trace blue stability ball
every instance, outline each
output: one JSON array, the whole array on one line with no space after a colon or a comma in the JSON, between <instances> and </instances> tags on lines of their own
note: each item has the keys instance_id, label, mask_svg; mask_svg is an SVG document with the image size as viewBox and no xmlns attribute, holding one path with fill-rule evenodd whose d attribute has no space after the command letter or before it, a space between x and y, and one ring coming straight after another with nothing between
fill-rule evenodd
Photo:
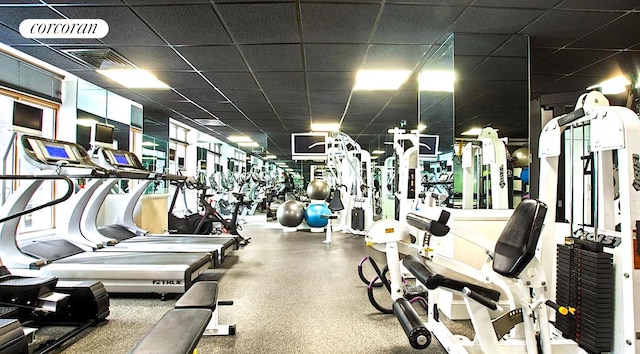
<instances>
[{"instance_id":1,"label":"blue stability ball","mask_svg":"<svg viewBox=\"0 0 640 354\"><path fill-rule=\"evenodd\" d=\"M331 213L328 207L324 204L311 204L306 208L305 213L305 219L308 225L313 228L320 228L325 227L328 223L328 219L322 218L322 215L330 215Z\"/></svg>"},{"instance_id":2,"label":"blue stability ball","mask_svg":"<svg viewBox=\"0 0 640 354\"><path fill-rule=\"evenodd\" d=\"M526 184L529 184L529 168L523 168L521 172L520 177L521 181Z\"/></svg>"},{"instance_id":3,"label":"blue stability ball","mask_svg":"<svg viewBox=\"0 0 640 354\"><path fill-rule=\"evenodd\" d=\"M281 204L278 208L276 213L276 217L278 221L282 226L287 227L297 227L303 220L305 216L305 209L303 204L295 200L288 200Z\"/></svg>"}]
</instances>

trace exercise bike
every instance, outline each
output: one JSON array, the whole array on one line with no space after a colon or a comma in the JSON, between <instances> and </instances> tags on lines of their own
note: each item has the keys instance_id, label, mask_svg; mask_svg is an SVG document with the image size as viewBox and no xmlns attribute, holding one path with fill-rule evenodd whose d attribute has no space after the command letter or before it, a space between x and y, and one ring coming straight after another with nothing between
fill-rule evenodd
<instances>
[{"instance_id":1,"label":"exercise bike","mask_svg":"<svg viewBox=\"0 0 640 354\"><path fill-rule=\"evenodd\" d=\"M238 224L238 215L240 207L243 203L244 194L238 193L232 193L237 201L230 218L224 218L206 199L212 195L206 194L208 187L192 178L186 178L176 189L171 205L171 211L174 208L179 191L185 188L197 190L199 207L203 209L203 213L193 213L181 218L169 212L169 225L170 233L191 234L207 235L223 233L232 235L236 238L238 246L244 246L248 244L250 239L242 237L239 233L242 229ZM214 226L217 222L220 226Z\"/></svg>"}]
</instances>

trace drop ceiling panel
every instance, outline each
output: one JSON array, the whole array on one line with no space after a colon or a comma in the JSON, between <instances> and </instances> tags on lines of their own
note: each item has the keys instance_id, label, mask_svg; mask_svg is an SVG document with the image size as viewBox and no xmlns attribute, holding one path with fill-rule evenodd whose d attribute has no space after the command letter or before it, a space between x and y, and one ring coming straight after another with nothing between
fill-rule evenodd
<instances>
[{"instance_id":1,"label":"drop ceiling panel","mask_svg":"<svg viewBox=\"0 0 640 354\"><path fill-rule=\"evenodd\" d=\"M319 90L317 91L325 90L329 91L342 90L351 90L355 83L355 72L309 72L307 75L307 82L309 90Z\"/></svg>"},{"instance_id":2,"label":"drop ceiling panel","mask_svg":"<svg viewBox=\"0 0 640 354\"><path fill-rule=\"evenodd\" d=\"M235 46L197 46L193 47L178 47L177 49L185 58L189 62L196 67L197 70L204 71L244 71L247 69L242 59Z\"/></svg>"},{"instance_id":3,"label":"drop ceiling panel","mask_svg":"<svg viewBox=\"0 0 640 354\"><path fill-rule=\"evenodd\" d=\"M285 103L306 102L307 98L307 95L305 91L295 91L285 90L287 91L267 90L266 94L270 102L275 103L273 104L280 103Z\"/></svg>"},{"instance_id":4,"label":"drop ceiling panel","mask_svg":"<svg viewBox=\"0 0 640 354\"><path fill-rule=\"evenodd\" d=\"M596 0L563 0L556 8L569 9L584 9L591 10L602 9L603 5L602 1ZM605 5L608 10L630 10L634 9L640 5L640 1L636 0L608 0Z\"/></svg>"},{"instance_id":5,"label":"drop ceiling panel","mask_svg":"<svg viewBox=\"0 0 640 354\"><path fill-rule=\"evenodd\" d=\"M70 18L99 18L105 20L109 25L109 33L100 40L109 45L130 45L134 46L147 45L161 45L166 44L127 7L87 7L65 6L59 6L55 8Z\"/></svg>"},{"instance_id":6,"label":"drop ceiling panel","mask_svg":"<svg viewBox=\"0 0 640 354\"><path fill-rule=\"evenodd\" d=\"M551 9L563 0L547 0L525 1L521 2L515 1L493 0L475 0L472 2L472 6L493 7L499 7L522 8L528 8Z\"/></svg>"},{"instance_id":7,"label":"drop ceiling panel","mask_svg":"<svg viewBox=\"0 0 640 354\"><path fill-rule=\"evenodd\" d=\"M153 47L131 46L120 46L113 49L140 68L148 70L191 70L187 63L182 60L170 47Z\"/></svg>"},{"instance_id":8,"label":"drop ceiling panel","mask_svg":"<svg viewBox=\"0 0 640 354\"><path fill-rule=\"evenodd\" d=\"M466 9L460 17L456 21L454 25L454 32L483 33L511 34L516 33L545 12L541 10L498 8L487 8L471 7Z\"/></svg>"},{"instance_id":9,"label":"drop ceiling panel","mask_svg":"<svg viewBox=\"0 0 640 354\"><path fill-rule=\"evenodd\" d=\"M303 39L304 42L326 43L359 43L366 42L369 37L379 6L366 4L345 4L323 3L303 3L301 6L301 16Z\"/></svg>"},{"instance_id":10,"label":"drop ceiling panel","mask_svg":"<svg viewBox=\"0 0 640 354\"><path fill-rule=\"evenodd\" d=\"M183 89L177 90L182 94L194 101L200 104L209 103L217 103L222 101L226 101L223 96L222 96L216 91L210 87L205 89ZM227 104L226 106L231 106Z\"/></svg>"},{"instance_id":11,"label":"drop ceiling panel","mask_svg":"<svg viewBox=\"0 0 640 354\"><path fill-rule=\"evenodd\" d=\"M621 50L631 47L640 43L640 31L638 31L638 25L640 22L640 12L634 12L625 15L595 32L571 44L571 48L588 48L611 49L617 49Z\"/></svg>"},{"instance_id":12,"label":"drop ceiling panel","mask_svg":"<svg viewBox=\"0 0 640 354\"><path fill-rule=\"evenodd\" d=\"M339 120L344 110L344 105L336 104L311 104L311 115L313 120L316 121L318 120L322 122L327 120L333 122Z\"/></svg>"},{"instance_id":13,"label":"drop ceiling panel","mask_svg":"<svg viewBox=\"0 0 640 354\"><path fill-rule=\"evenodd\" d=\"M430 47L426 45L370 45L365 62L361 69L374 70L411 70L419 64L424 55Z\"/></svg>"},{"instance_id":14,"label":"drop ceiling panel","mask_svg":"<svg viewBox=\"0 0 640 354\"><path fill-rule=\"evenodd\" d=\"M531 69L532 73L539 74L551 74L566 75L581 70L586 66L610 56L616 53L611 52L597 51L570 50L565 49L567 50L561 50L555 53L541 61L533 65Z\"/></svg>"},{"instance_id":15,"label":"drop ceiling panel","mask_svg":"<svg viewBox=\"0 0 640 354\"><path fill-rule=\"evenodd\" d=\"M553 10L546 13L540 18L530 25L525 28L522 33L533 36L532 43L537 46L558 47L562 47L593 31L620 16L618 13L598 12L566 11Z\"/></svg>"},{"instance_id":16,"label":"drop ceiling panel","mask_svg":"<svg viewBox=\"0 0 640 354\"><path fill-rule=\"evenodd\" d=\"M298 44L277 44L275 45L260 45L242 46L240 47L246 58L250 68L253 72L260 71L301 71L303 68L302 63L301 46Z\"/></svg>"},{"instance_id":17,"label":"drop ceiling panel","mask_svg":"<svg viewBox=\"0 0 640 354\"><path fill-rule=\"evenodd\" d=\"M11 46L15 45L26 44L34 44L37 43L33 40L22 37L19 32L3 25L0 25L0 42ZM1 7L0 11L2 11Z\"/></svg>"},{"instance_id":18,"label":"drop ceiling panel","mask_svg":"<svg viewBox=\"0 0 640 354\"><path fill-rule=\"evenodd\" d=\"M259 89L253 78L249 72L206 72L202 74L204 74L217 88L222 89L255 90Z\"/></svg>"},{"instance_id":19,"label":"drop ceiling panel","mask_svg":"<svg viewBox=\"0 0 640 354\"><path fill-rule=\"evenodd\" d=\"M159 79L167 84L171 87L178 90L183 89L207 89L211 87L198 73L194 72L170 71L156 71L152 73Z\"/></svg>"},{"instance_id":20,"label":"drop ceiling panel","mask_svg":"<svg viewBox=\"0 0 640 354\"><path fill-rule=\"evenodd\" d=\"M403 44L431 44L441 37L446 31L450 31L451 23L459 16L463 9L462 7L426 6L404 5L388 4L385 8L375 34L374 41L378 43Z\"/></svg>"},{"instance_id":21,"label":"drop ceiling panel","mask_svg":"<svg viewBox=\"0 0 640 354\"><path fill-rule=\"evenodd\" d=\"M633 70L637 71L640 67L640 53L636 52L620 52L583 70L576 72L576 75L587 76L592 76L603 79L619 75L626 75Z\"/></svg>"},{"instance_id":22,"label":"drop ceiling panel","mask_svg":"<svg viewBox=\"0 0 640 354\"><path fill-rule=\"evenodd\" d=\"M309 113L307 104L302 102L295 103L281 102L283 103L277 102L272 102L273 105L277 113L282 115L286 113L294 113L300 115L304 115L308 117Z\"/></svg>"},{"instance_id":23,"label":"drop ceiling panel","mask_svg":"<svg viewBox=\"0 0 640 354\"><path fill-rule=\"evenodd\" d=\"M264 115L266 113L270 113L266 116L268 116L275 119L271 106L265 102L260 103L252 102L244 102L236 104L240 109L247 114L252 117L257 113L260 115Z\"/></svg>"},{"instance_id":24,"label":"drop ceiling panel","mask_svg":"<svg viewBox=\"0 0 640 354\"><path fill-rule=\"evenodd\" d=\"M153 100L165 102L169 102L184 101L184 98L179 95L171 90L153 90L135 89L135 92L143 96ZM129 90L127 89L121 89L124 90Z\"/></svg>"},{"instance_id":25,"label":"drop ceiling panel","mask_svg":"<svg viewBox=\"0 0 640 354\"><path fill-rule=\"evenodd\" d=\"M174 45L226 44L231 43L229 37L220 22L210 4L196 5L184 5L162 6L148 6L136 7L133 9L145 19L155 31L159 32L162 37L170 43ZM188 21L175 21L175 18L188 19ZM194 28L199 29L194 32Z\"/></svg>"},{"instance_id":26,"label":"drop ceiling panel","mask_svg":"<svg viewBox=\"0 0 640 354\"><path fill-rule=\"evenodd\" d=\"M454 35L455 56L485 56L491 54L509 39L512 35L500 34L481 34L462 33Z\"/></svg>"},{"instance_id":27,"label":"drop ceiling panel","mask_svg":"<svg viewBox=\"0 0 640 354\"><path fill-rule=\"evenodd\" d=\"M233 38L239 43L286 43L297 42L300 40L298 35L295 12L295 5L291 3L262 3L260 4L220 4L218 7L222 15L223 19L229 27Z\"/></svg>"},{"instance_id":28,"label":"drop ceiling panel","mask_svg":"<svg viewBox=\"0 0 640 354\"><path fill-rule=\"evenodd\" d=\"M222 90L225 95L234 103L239 102L266 102L266 101L262 92L258 90L231 90Z\"/></svg>"},{"instance_id":29,"label":"drop ceiling panel","mask_svg":"<svg viewBox=\"0 0 640 354\"><path fill-rule=\"evenodd\" d=\"M267 91L272 90L278 91L291 90L296 91L305 89L304 76L302 72L257 72L255 75L262 88Z\"/></svg>"},{"instance_id":30,"label":"drop ceiling panel","mask_svg":"<svg viewBox=\"0 0 640 354\"><path fill-rule=\"evenodd\" d=\"M358 45L348 44L304 44L306 63L306 69L309 71L354 71L359 69L363 61L366 50L366 45L362 44Z\"/></svg>"},{"instance_id":31,"label":"drop ceiling panel","mask_svg":"<svg viewBox=\"0 0 640 354\"><path fill-rule=\"evenodd\" d=\"M310 100L311 104L327 104L325 103L334 104L342 104L346 105L348 99L351 91L310 91Z\"/></svg>"},{"instance_id":32,"label":"drop ceiling panel","mask_svg":"<svg viewBox=\"0 0 640 354\"><path fill-rule=\"evenodd\" d=\"M60 54L45 47L41 46L13 46L17 49L25 53L33 56L39 59L48 63L55 62L57 63L57 67L64 70L87 70L88 68L84 66L79 64L71 59L69 59L66 55Z\"/></svg>"}]
</instances>

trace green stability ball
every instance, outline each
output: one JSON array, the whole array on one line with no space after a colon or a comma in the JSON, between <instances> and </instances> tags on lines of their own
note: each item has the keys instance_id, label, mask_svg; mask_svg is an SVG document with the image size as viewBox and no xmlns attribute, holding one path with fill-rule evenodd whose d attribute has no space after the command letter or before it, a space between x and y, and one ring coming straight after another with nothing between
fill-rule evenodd
<instances>
[{"instance_id":1,"label":"green stability ball","mask_svg":"<svg viewBox=\"0 0 640 354\"><path fill-rule=\"evenodd\" d=\"M305 216L305 210L304 206L301 202L294 200L288 200L281 204L278 208L276 213L276 217L278 221L282 226L287 227L297 227L303 220Z\"/></svg>"}]
</instances>

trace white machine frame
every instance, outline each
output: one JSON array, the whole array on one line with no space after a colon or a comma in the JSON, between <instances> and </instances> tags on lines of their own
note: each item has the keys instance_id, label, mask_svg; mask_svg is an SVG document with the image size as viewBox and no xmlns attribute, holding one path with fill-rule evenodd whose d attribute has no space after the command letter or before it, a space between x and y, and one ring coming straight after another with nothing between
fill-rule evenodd
<instances>
[{"instance_id":1,"label":"white machine frame","mask_svg":"<svg viewBox=\"0 0 640 354\"><path fill-rule=\"evenodd\" d=\"M540 196L549 206L539 251L547 274L553 274L550 290L555 298L556 280L555 274L556 258L556 244L564 243L564 238L569 235L561 231L562 225L555 224L557 205L558 165L561 155L561 139L563 130L585 124L591 124L590 135L591 150L594 154L593 170L598 176L596 188L596 214L594 235L619 238L620 244L614 248L604 249L613 254L614 270L614 312L613 345L611 353L636 353L640 351L640 340L638 334L640 330L640 271L634 267L634 250L635 221L640 219L640 121L634 112L623 107L584 107L582 112L576 111L564 116L554 118L545 125L541 133L539 155L541 160L540 175ZM617 153L618 180L620 211L620 232L615 231L615 225L613 185L613 156L612 152ZM567 204L576 204L582 201L572 195ZM571 114L577 115L577 119L572 120ZM562 120L570 122L562 125Z\"/></svg>"}]
</instances>

